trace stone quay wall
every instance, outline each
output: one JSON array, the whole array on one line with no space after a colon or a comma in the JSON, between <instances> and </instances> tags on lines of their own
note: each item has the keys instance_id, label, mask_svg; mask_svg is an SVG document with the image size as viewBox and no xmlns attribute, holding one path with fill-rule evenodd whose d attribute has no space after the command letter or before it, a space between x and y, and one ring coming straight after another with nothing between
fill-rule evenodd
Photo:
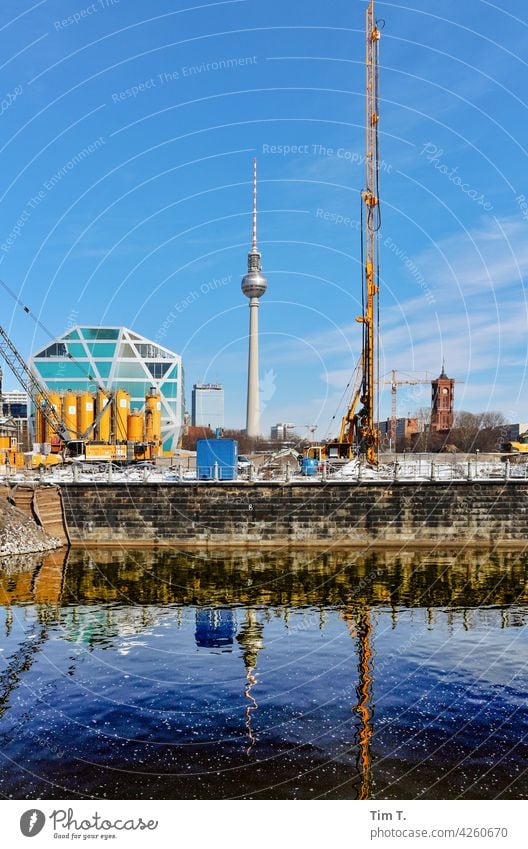
<instances>
[{"instance_id":1,"label":"stone quay wall","mask_svg":"<svg viewBox=\"0 0 528 849\"><path fill-rule=\"evenodd\" d=\"M61 484L65 516L72 545L207 545L270 546L274 545L363 546L389 546L442 544L523 547L528 541L528 482L506 480L470 482L332 482L280 483L202 482L105 484L83 483Z\"/></svg>"}]
</instances>

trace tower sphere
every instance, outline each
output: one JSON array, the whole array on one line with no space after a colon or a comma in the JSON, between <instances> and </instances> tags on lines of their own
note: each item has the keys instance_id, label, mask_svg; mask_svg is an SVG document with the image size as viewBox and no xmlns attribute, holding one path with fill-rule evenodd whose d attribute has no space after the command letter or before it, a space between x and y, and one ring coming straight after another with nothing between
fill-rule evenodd
<instances>
[{"instance_id":1,"label":"tower sphere","mask_svg":"<svg viewBox=\"0 0 528 849\"><path fill-rule=\"evenodd\" d=\"M249 272L244 277L242 281L241 287L244 295L249 298L257 297L258 298L264 294L267 288L267 280L262 273L255 271L253 272Z\"/></svg>"},{"instance_id":2,"label":"tower sphere","mask_svg":"<svg viewBox=\"0 0 528 849\"><path fill-rule=\"evenodd\" d=\"M257 246L257 174L256 159L254 159L253 180L253 227L252 244L251 249L248 254L248 270L246 275L242 278L241 288L244 295L250 299L259 298L264 294L267 288L267 280L262 273L261 256Z\"/></svg>"}]
</instances>

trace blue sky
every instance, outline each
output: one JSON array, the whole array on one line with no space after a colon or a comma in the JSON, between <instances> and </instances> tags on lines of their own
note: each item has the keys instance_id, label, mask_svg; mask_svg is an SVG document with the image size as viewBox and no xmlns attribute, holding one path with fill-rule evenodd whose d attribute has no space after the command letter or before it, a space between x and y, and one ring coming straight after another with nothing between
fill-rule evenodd
<instances>
[{"instance_id":1,"label":"blue sky","mask_svg":"<svg viewBox=\"0 0 528 849\"><path fill-rule=\"evenodd\" d=\"M4 0L0 25L2 65L0 275L57 335L72 323L125 324L183 354L189 407L192 382L223 382L226 394L226 425L244 425L248 306L239 289L250 239L252 157L257 155L259 172L259 242L269 286L260 309L263 428L279 421L318 425L318 437L325 435L359 355L360 327L355 321L361 296L359 194L364 185L364 0L284 2L257 0L207 3L125 0ZM524 282L528 266L528 192L526 177L526 106L528 13L522 0L407 1L376 4L377 16L385 20L381 44L381 117L382 199L380 372L438 373L444 356L448 374L458 379L456 407L473 410L502 409L512 421L526 421L527 309ZM48 339L1 293L2 320L26 356ZM399 390L399 415L429 403L428 386ZM381 398L381 415L389 414L390 392Z\"/></svg>"}]
</instances>

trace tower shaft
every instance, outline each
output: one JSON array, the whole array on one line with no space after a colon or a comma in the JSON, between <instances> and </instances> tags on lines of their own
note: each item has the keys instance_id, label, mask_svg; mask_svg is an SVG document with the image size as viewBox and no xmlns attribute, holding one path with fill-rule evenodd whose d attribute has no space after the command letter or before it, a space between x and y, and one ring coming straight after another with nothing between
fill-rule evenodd
<instances>
[{"instance_id":1,"label":"tower shaft","mask_svg":"<svg viewBox=\"0 0 528 849\"><path fill-rule=\"evenodd\" d=\"M251 437L257 437L260 433L260 404L259 381L259 346L258 342L259 330L258 324L259 306L259 299L256 297L251 297L249 304L250 316L249 329L248 370L247 399L246 430L247 435Z\"/></svg>"}]
</instances>

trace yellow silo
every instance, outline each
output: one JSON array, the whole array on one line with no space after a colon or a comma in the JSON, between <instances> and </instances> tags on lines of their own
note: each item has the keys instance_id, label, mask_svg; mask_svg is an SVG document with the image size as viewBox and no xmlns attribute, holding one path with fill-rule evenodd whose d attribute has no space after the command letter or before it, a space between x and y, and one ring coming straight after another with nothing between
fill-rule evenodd
<instances>
[{"instance_id":1,"label":"yellow silo","mask_svg":"<svg viewBox=\"0 0 528 849\"><path fill-rule=\"evenodd\" d=\"M49 392L48 399L55 411L57 416L60 418L62 417L62 398L60 394L56 392ZM57 445L60 439L56 431L52 426L48 424L47 429L47 442Z\"/></svg>"},{"instance_id":2,"label":"yellow silo","mask_svg":"<svg viewBox=\"0 0 528 849\"><path fill-rule=\"evenodd\" d=\"M79 434L79 438L83 435L93 423L95 415L95 402L94 395L89 392L82 392L77 397L77 422ZM90 440L94 440L94 435L92 430L85 439Z\"/></svg>"},{"instance_id":3,"label":"yellow silo","mask_svg":"<svg viewBox=\"0 0 528 849\"><path fill-rule=\"evenodd\" d=\"M114 427L115 437L117 442L125 442L127 439L127 425L130 408L130 396L128 392L122 389L118 389L116 392L115 401L115 429Z\"/></svg>"},{"instance_id":4,"label":"yellow silo","mask_svg":"<svg viewBox=\"0 0 528 849\"><path fill-rule=\"evenodd\" d=\"M140 443L143 441L143 417L140 411L131 411L128 417L127 428L127 436L129 442Z\"/></svg>"},{"instance_id":5,"label":"yellow silo","mask_svg":"<svg viewBox=\"0 0 528 849\"><path fill-rule=\"evenodd\" d=\"M37 403L35 413L35 441L40 444L45 443L46 441L46 420L42 411L42 405L44 401L43 396L39 395L37 399Z\"/></svg>"},{"instance_id":6,"label":"yellow silo","mask_svg":"<svg viewBox=\"0 0 528 849\"><path fill-rule=\"evenodd\" d=\"M145 432L146 442L152 444L152 456L157 456L159 453L159 447L161 443L161 406L160 393L155 387L151 387L146 396L145 407Z\"/></svg>"},{"instance_id":7,"label":"yellow silo","mask_svg":"<svg viewBox=\"0 0 528 849\"><path fill-rule=\"evenodd\" d=\"M78 438L77 427L77 397L75 393L69 390L63 395L63 413L62 418L71 439L74 440Z\"/></svg>"},{"instance_id":8,"label":"yellow silo","mask_svg":"<svg viewBox=\"0 0 528 849\"><path fill-rule=\"evenodd\" d=\"M112 404L107 404L108 399L105 393L101 391L98 391L97 396L97 414L107 406L99 421L97 428L97 440L108 444L110 440L111 418L111 412Z\"/></svg>"}]
</instances>

